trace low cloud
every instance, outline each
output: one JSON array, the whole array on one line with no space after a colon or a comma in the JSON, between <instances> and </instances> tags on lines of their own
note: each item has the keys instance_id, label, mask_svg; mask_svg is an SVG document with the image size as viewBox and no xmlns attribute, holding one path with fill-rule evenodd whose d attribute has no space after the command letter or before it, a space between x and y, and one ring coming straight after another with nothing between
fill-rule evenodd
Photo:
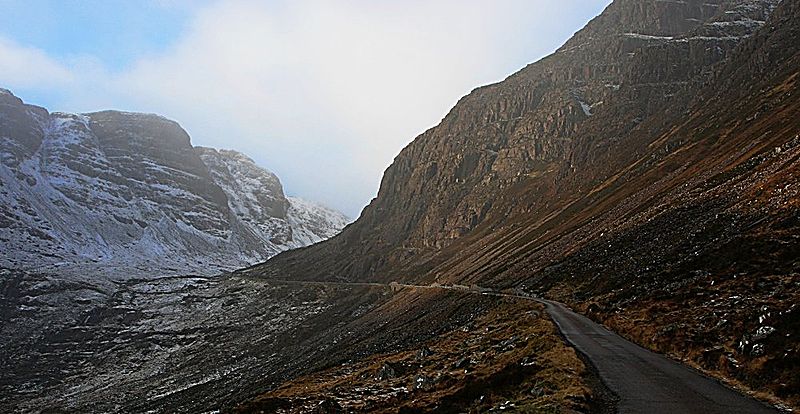
<instances>
[{"instance_id":1,"label":"low cloud","mask_svg":"<svg viewBox=\"0 0 800 414\"><path fill-rule=\"evenodd\" d=\"M46 54L40 50L19 45L8 39L0 38L0 74L2 74L2 81L10 85L23 88L40 87L62 87L73 82L74 78L73 72L52 59Z\"/></svg>"},{"instance_id":2,"label":"low cloud","mask_svg":"<svg viewBox=\"0 0 800 414\"><path fill-rule=\"evenodd\" d=\"M184 34L160 55L144 57L122 71L112 72L91 57L78 57L67 61L51 59L43 52L0 39L0 79L8 88L54 89L63 95L59 110L85 111L109 108L156 112L177 120L189 131L195 144L242 150L281 177L288 192L323 202L355 216L376 192L381 175L398 151L418 134L437 123L459 98L479 85L498 80L553 49L587 18L574 10L593 2L591 14L598 12L604 1L573 0L560 2L509 0L494 2L452 0L395 2L351 1L222 2L204 5L195 15ZM567 19L577 19L572 28L561 27Z\"/></svg>"}]
</instances>

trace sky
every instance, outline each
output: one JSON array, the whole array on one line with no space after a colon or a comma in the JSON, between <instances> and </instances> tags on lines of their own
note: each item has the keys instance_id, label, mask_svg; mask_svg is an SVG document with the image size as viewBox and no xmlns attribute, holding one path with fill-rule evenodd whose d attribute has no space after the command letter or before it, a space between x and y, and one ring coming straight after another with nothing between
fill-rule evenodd
<instances>
[{"instance_id":1,"label":"sky","mask_svg":"<svg viewBox=\"0 0 800 414\"><path fill-rule=\"evenodd\" d=\"M157 113L179 122L191 136L193 144L239 150L279 176L287 194L320 202L355 218L376 194L383 172L397 153L423 131L436 125L460 98L479 86L499 81L521 68L549 54L606 7L611 0L277 0L249 1L227 0L0 0L0 85L26 101L58 112L86 112L109 109Z\"/></svg>"}]
</instances>

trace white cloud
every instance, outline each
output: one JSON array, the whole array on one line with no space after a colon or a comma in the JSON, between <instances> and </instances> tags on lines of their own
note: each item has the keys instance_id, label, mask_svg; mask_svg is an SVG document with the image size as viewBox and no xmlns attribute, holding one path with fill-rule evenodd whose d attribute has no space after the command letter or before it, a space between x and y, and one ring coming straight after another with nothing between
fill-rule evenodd
<instances>
[{"instance_id":1,"label":"white cloud","mask_svg":"<svg viewBox=\"0 0 800 414\"><path fill-rule=\"evenodd\" d=\"M74 81L74 74L70 70L48 56L40 50L33 48L21 46L10 40L0 37L0 72L3 82L20 87L44 86L53 87L61 87Z\"/></svg>"},{"instance_id":2,"label":"white cloud","mask_svg":"<svg viewBox=\"0 0 800 414\"><path fill-rule=\"evenodd\" d=\"M547 1L506 0L494 2L445 0L435 2L414 0L401 2L347 1L281 1L273 2L223 1L200 8L185 33L162 55L144 58L119 73L111 73L89 57L59 62L36 50L0 41L0 77L9 87L39 85L61 89L66 95L61 109L83 111L108 107L160 113L179 121L191 134L195 144L240 149L280 175L289 193L323 201L354 215L375 194L382 172L399 150L418 134L437 123L457 99L479 85L498 80L554 48L584 21L578 21L565 32L562 21L568 9L585 6L585 0ZM594 9L606 0L594 0Z\"/></svg>"}]
</instances>

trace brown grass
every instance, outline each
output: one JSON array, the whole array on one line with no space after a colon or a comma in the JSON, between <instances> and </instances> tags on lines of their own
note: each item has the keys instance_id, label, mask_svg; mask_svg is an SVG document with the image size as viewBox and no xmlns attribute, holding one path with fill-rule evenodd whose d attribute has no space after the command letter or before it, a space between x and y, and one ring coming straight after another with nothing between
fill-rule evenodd
<instances>
[{"instance_id":1,"label":"brown grass","mask_svg":"<svg viewBox=\"0 0 800 414\"><path fill-rule=\"evenodd\" d=\"M289 381L278 388L238 407L238 412L272 412L289 413L312 412L363 412L394 413L428 411L445 412L482 412L503 406L514 409L518 412L544 413L586 408L592 392L584 382L587 371L573 349L567 346L558 335L555 327L538 304L509 299L499 299L501 304L467 325L431 340L417 348L391 354L378 355ZM431 384L421 388L414 388L415 379L423 377ZM393 376L380 378L386 366L392 366ZM420 356L420 349L430 350L430 355Z\"/></svg>"}]
</instances>

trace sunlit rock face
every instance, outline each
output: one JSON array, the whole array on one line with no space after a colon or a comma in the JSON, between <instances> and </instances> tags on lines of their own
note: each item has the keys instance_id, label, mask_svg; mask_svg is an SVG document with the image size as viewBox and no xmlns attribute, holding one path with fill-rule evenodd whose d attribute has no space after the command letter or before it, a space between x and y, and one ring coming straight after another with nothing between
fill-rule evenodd
<instances>
[{"instance_id":1,"label":"sunlit rock face","mask_svg":"<svg viewBox=\"0 0 800 414\"><path fill-rule=\"evenodd\" d=\"M279 178L238 152L192 147L188 134L175 122L157 115L108 111L86 114L50 113L45 109L26 104L4 89L0 96L0 239L5 249L0 265L12 268L55 268L68 273L96 272L118 276L129 276L142 274L199 272L206 274L249 265L287 249L304 246L334 235L346 224L347 219L341 214L301 200L293 202L285 196Z\"/></svg>"}]
</instances>

